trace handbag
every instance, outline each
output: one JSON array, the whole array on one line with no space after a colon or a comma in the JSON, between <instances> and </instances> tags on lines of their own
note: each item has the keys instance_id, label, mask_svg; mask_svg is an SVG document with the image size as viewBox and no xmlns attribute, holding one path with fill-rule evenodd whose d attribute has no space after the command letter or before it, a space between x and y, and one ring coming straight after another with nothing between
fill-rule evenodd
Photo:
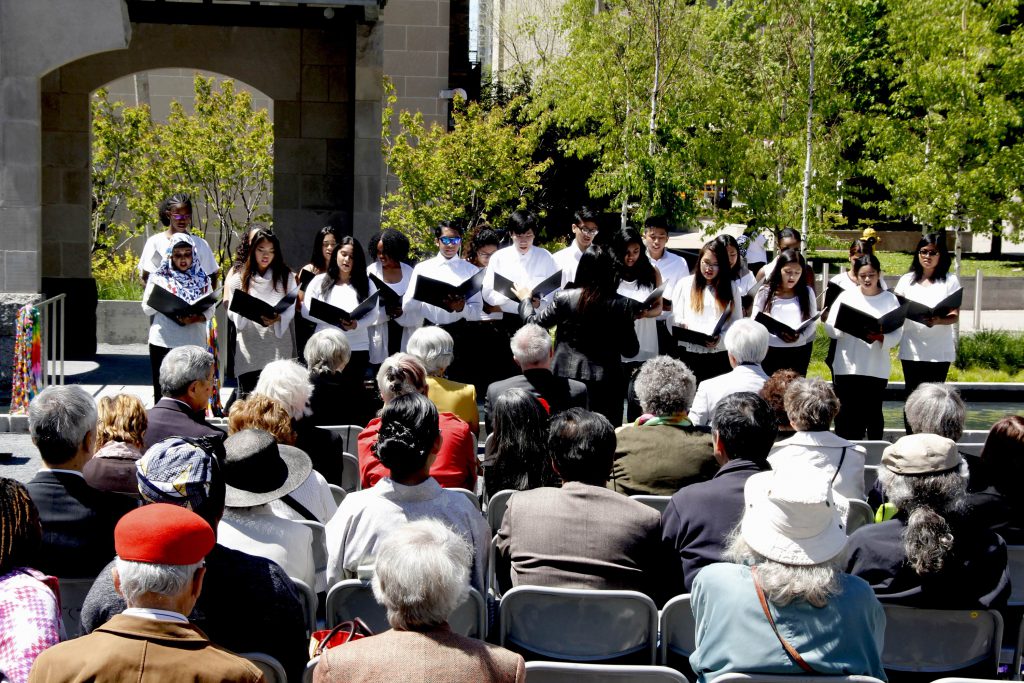
<instances>
[{"instance_id":1,"label":"handbag","mask_svg":"<svg viewBox=\"0 0 1024 683\"><path fill-rule=\"evenodd\" d=\"M313 632L310 639L309 653L310 659L320 656L325 650L356 640L375 635L371 628L360 618L356 618L342 622L331 629L318 630Z\"/></svg>"},{"instance_id":2,"label":"handbag","mask_svg":"<svg viewBox=\"0 0 1024 683\"><path fill-rule=\"evenodd\" d=\"M751 571L753 581L762 609L768 620L776 636L791 659L805 672L809 674L817 674L818 672L805 661L799 653L782 635L778 630L774 620L770 612L766 598L758 577L757 566L752 566Z\"/></svg>"}]
</instances>

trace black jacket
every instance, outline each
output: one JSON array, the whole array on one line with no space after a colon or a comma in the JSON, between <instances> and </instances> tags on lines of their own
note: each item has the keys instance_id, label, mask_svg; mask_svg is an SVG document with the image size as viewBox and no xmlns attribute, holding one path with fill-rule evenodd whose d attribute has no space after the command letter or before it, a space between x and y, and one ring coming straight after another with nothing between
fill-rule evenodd
<instances>
[{"instance_id":1,"label":"black jacket","mask_svg":"<svg viewBox=\"0 0 1024 683\"><path fill-rule=\"evenodd\" d=\"M147 450L156 443L170 437L187 437L192 438L209 437L222 444L227 435L224 431L207 423L202 415L197 413L180 401L164 396L148 412L148 426L145 434L144 445Z\"/></svg>"},{"instance_id":2,"label":"black jacket","mask_svg":"<svg viewBox=\"0 0 1024 683\"><path fill-rule=\"evenodd\" d=\"M526 370L522 373L491 384L487 389L485 401L485 421L488 434L491 430L491 418L494 403L500 395L514 388L524 389L533 395L547 401L552 416L571 407L588 408L587 387L579 381L557 376L547 369L536 368Z\"/></svg>"}]
</instances>

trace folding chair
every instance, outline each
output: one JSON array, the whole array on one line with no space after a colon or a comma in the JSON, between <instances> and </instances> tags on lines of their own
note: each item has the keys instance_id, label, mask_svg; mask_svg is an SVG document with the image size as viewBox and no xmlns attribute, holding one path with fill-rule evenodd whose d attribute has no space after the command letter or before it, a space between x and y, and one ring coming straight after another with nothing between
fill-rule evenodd
<instances>
[{"instance_id":1,"label":"folding chair","mask_svg":"<svg viewBox=\"0 0 1024 683\"><path fill-rule=\"evenodd\" d=\"M668 667L648 665L611 665L531 661L526 664L527 683L687 683L687 678L682 674Z\"/></svg>"},{"instance_id":2,"label":"folding chair","mask_svg":"<svg viewBox=\"0 0 1024 683\"><path fill-rule=\"evenodd\" d=\"M340 486L333 484L327 483L333 497L334 501L337 506L340 506L347 495L345 489Z\"/></svg>"},{"instance_id":3,"label":"folding chair","mask_svg":"<svg viewBox=\"0 0 1024 683\"><path fill-rule=\"evenodd\" d=\"M341 487L346 493L361 490L361 480L359 470L358 457L348 452L342 452L343 463L342 482Z\"/></svg>"},{"instance_id":4,"label":"folding chair","mask_svg":"<svg viewBox=\"0 0 1024 683\"><path fill-rule=\"evenodd\" d=\"M302 606L307 638L311 636L312 632L316 630L316 612L318 603L316 594L311 586L301 580L290 577L297 591Z\"/></svg>"},{"instance_id":5,"label":"folding chair","mask_svg":"<svg viewBox=\"0 0 1024 683\"><path fill-rule=\"evenodd\" d=\"M849 507L846 518L846 529L847 535L851 534L859 528L874 522L874 512L866 502L856 499L848 499Z\"/></svg>"},{"instance_id":6,"label":"folding chair","mask_svg":"<svg viewBox=\"0 0 1024 683\"><path fill-rule=\"evenodd\" d=\"M336 438L340 438L342 450L346 452L353 452L355 449L355 445L358 435L364 428L363 426L353 425L331 425L318 427L332 433Z\"/></svg>"},{"instance_id":7,"label":"folding chair","mask_svg":"<svg viewBox=\"0 0 1024 683\"><path fill-rule=\"evenodd\" d=\"M479 511L481 508L481 502L479 497L474 492L464 488L456 487L452 487L447 490L461 493L469 499Z\"/></svg>"},{"instance_id":8,"label":"folding chair","mask_svg":"<svg viewBox=\"0 0 1024 683\"><path fill-rule=\"evenodd\" d=\"M250 661L262 671L267 683L287 683L287 676L283 667L277 659L267 654L256 652L242 653L240 656Z\"/></svg>"},{"instance_id":9,"label":"folding chair","mask_svg":"<svg viewBox=\"0 0 1024 683\"><path fill-rule=\"evenodd\" d=\"M892 445L890 442L881 440L856 440L851 442L864 449L866 453L865 458L865 465L876 466L880 465L883 452L888 447Z\"/></svg>"},{"instance_id":10,"label":"folding chair","mask_svg":"<svg viewBox=\"0 0 1024 683\"><path fill-rule=\"evenodd\" d=\"M666 603L660 613L659 624L661 634L658 663L682 672L688 679L695 680L696 676L689 664L689 657L695 650L696 623L692 613L690 594L684 594L673 597Z\"/></svg>"},{"instance_id":11,"label":"folding chair","mask_svg":"<svg viewBox=\"0 0 1024 683\"><path fill-rule=\"evenodd\" d=\"M1007 608L1013 608L1006 611L1007 615L1020 613L1024 607L1024 546L1007 546L1008 566L1011 582L1011 594L1008 599ZM1015 644L1012 655L1008 657L1004 654L1000 661L1010 662L1012 680L1019 680L1024 657L1024 617L1006 626L1016 630L1016 638L1012 639Z\"/></svg>"},{"instance_id":12,"label":"folding chair","mask_svg":"<svg viewBox=\"0 0 1024 683\"><path fill-rule=\"evenodd\" d=\"M501 524L509 499L517 491L509 489L505 489L497 492L489 499L486 509L486 515L492 534L496 534Z\"/></svg>"},{"instance_id":13,"label":"folding chair","mask_svg":"<svg viewBox=\"0 0 1024 683\"><path fill-rule=\"evenodd\" d=\"M957 448L960 453L973 456L979 456L984 447L984 443L967 443L961 442L957 444Z\"/></svg>"},{"instance_id":14,"label":"folding chair","mask_svg":"<svg viewBox=\"0 0 1024 683\"><path fill-rule=\"evenodd\" d=\"M326 545L326 534L325 525L312 520L292 520L309 528L312 533L312 553L314 564L314 573L316 585L312 587L317 592L321 592L327 589L326 575L328 560L328 553Z\"/></svg>"},{"instance_id":15,"label":"folding chair","mask_svg":"<svg viewBox=\"0 0 1024 683\"><path fill-rule=\"evenodd\" d=\"M881 660L891 680L901 672L940 673L996 676L1004 623L999 612L992 610L948 610L926 609L894 605L883 605L886 616L885 642Z\"/></svg>"},{"instance_id":16,"label":"folding chair","mask_svg":"<svg viewBox=\"0 0 1024 683\"><path fill-rule=\"evenodd\" d=\"M95 578L58 578L62 619L68 639L82 635L81 628L81 610L88 593L94 582Z\"/></svg>"},{"instance_id":17,"label":"folding chair","mask_svg":"<svg viewBox=\"0 0 1024 683\"><path fill-rule=\"evenodd\" d=\"M864 470L864 491L869 492L873 489L878 477L879 465L865 465Z\"/></svg>"},{"instance_id":18,"label":"folding chair","mask_svg":"<svg viewBox=\"0 0 1024 683\"><path fill-rule=\"evenodd\" d=\"M664 512L672 496L649 495L637 494L629 496L631 499L644 504L655 509L660 513Z\"/></svg>"},{"instance_id":19,"label":"folding chair","mask_svg":"<svg viewBox=\"0 0 1024 683\"><path fill-rule=\"evenodd\" d=\"M605 663L630 659L654 665L657 647L657 608L649 597L636 591L614 590L608 591L530 586L518 586L508 591L501 599L499 622L499 644L519 652L528 659Z\"/></svg>"},{"instance_id":20,"label":"folding chair","mask_svg":"<svg viewBox=\"0 0 1024 683\"><path fill-rule=\"evenodd\" d=\"M721 681L725 683L883 683L878 679L870 676L860 675L849 675L845 676L833 675L810 675L801 673L789 675L750 673L737 673L733 672L720 675L715 678L715 683Z\"/></svg>"}]
</instances>

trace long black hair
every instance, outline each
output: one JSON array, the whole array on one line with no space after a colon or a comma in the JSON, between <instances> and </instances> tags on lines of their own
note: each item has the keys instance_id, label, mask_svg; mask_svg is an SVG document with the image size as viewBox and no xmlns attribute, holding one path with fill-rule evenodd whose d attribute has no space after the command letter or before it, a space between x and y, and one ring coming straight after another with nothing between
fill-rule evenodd
<instances>
[{"instance_id":1,"label":"long black hair","mask_svg":"<svg viewBox=\"0 0 1024 683\"><path fill-rule=\"evenodd\" d=\"M781 285L782 269L785 265L796 264L802 268L801 276L795 287L795 293L798 300L801 312L801 320L807 320L810 316L810 294L806 282L807 264L803 256L799 251L792 249L785 249L779 255L769 280L767 298L764 311L770 313L776 292Z\"/></svg>"},{"instance_id":2,"label":"long black hair","mask_svg":"<svg viewBox=\"0 0 1024 683\"><path fill-rule=\"evenodd\" d=\"M944 282L952 264L952 260L948 250L944 233L930 233L922 236L915 249L912 262L909 271L914 273L913 282L917 283L924 279L924 270L920 260L919 251L925 246L934 246L938 253L938 263L931 278L932 282Z\"/></svg>"},{"instance_id":3,"label":"long black hair","mask_svg":"<svg viewBox=\"0 0 1024 683\"><path fill-rule=\"evenodd\" d=\"M876 241L874 237L867 239L857 239L852 241L849 248L849 255L851 256L858 252L864 255L873 253L874 245Z\"/></svg>"},{"instance_id":4,"label":"long black hair","mask_svg":"<svg viewBox=\"0 0 1024 683\"><path fill-rule=\"evenodd\" d=\"M408 237L399 231L392 228L387 228L374 234L370 239L367 249L367 254L370 261L376 261L379 257L378 245L383 243L383 253L398 263L408 263L409 253L411 245Z\"/></svg>"},{"instance_id":5,"label":"long black hair","mask_svg":"<svg viewBox=\"0 0 1024 683\"><path fill-rule=\"evenodd\" d=\"M579 305L579 313L583 312L589 307L603 300L611 298L616 292L617 286L614 265L609 252L592 243L583 254L578 264L574 281L568 284L566 288L577 288L583 290Z\"/></svg>"},{"instance_id":6,"label":"long black hair","mask_svg":"<svg viewBox=\"0 0 1024 683\"><path fill-rule=\"evenodd\" d=\"M699 313L703 311L704 301L704 290L709 286L713 287L715 299L719 306L720 310L724 310L733 302L732 271L729 261L725 243L713 240L704 244L698 253L691 293L690 308ZM701 259L706 252L713 252L717 259L719 270L713 285L705 278L700 267Z\"/></svg>"},{"instance_id":7,"label":"long black hair","mask_svg":"<svg viewBox=\"0 0 1024 683\"><path fill-rule=\"evenodd\" d=\"M493 406L492 418L493 426L492 437L487 440L487 457L495 456L496 460L485 471L485 485L489 494L505 489L524 490L557 484L558 479L550 465L547 446L549 423L548 412L535 397L524 389L511 389L498 397Z\"/></svg>"},{"instance_id":8,"label":"long black hair","mask_svg":"<svg viewBox=\"0 0 1024 683\"><path fill-rule=\"evenodd\" d=\"M746 261L739 246L738 241L731 235L724 233L716 236L715 241L724 244L728 256L728 248L731 247L736 250L737 256L737 266L733 268L730 261L730 268L732 272L731 280L739 280L747 270Z\"/></svg>"},{"instance_id":9,"label":"long black hair","mask_svg":"<svg viewBox=\"0 0 1024 683\"><path fill-rule=\"evenodd\" d=\"M657 276L654 266L649 261L641 235L635 228L627 226L613 234L609 248L620 281L635 282L640 286L653 290L656 286ZM628 247L632 244L636 244L639 248L639 256L635 264L631 267L625 266L625 259Z\"/></svg>"},{"instance_id":10,"label":"long black hair","mask_svg":"<svg viewBox=\"0 0 1024 683\"><path fill-rule=\"evenodd\" d=\"M313 248L309 263L313 265L318 272L324 272L328 269L328 264L324 262L323 251L323 244L324 240L327 235L333 235L337 243L340 243L341 237L341 233L339 229L332 225L327 225L319 230L314 239Z\"/></svg>"},{"instance_id":11,"label":"long black hair","mask_svg":"<svg viewBox=\"0 0 1024 683\"><path fill-rule=\"evenodd\" d=\"M274 249L274 257L268 268L275 290L279 289L286 294L288 290L288 283L291 273L284 259L283 251L278 238L273 232L265 230L259 230L252 238L241 274L242 290L248 291L253 274L258 273L258 267L256 263L256 248L261 242L268 241Z\"/></svg>"},{"instance_id":12,"label":"long black hair","mask_svg":"<svg viewBox=\"0 0 1024 683\"><path fill-rule=\"evenodd\" d=\"M332 287L336 285L340 276L340 268L337 261L337 255L340 249L346 246L353 246L353 265L349 283L356 291L359 301L365 300L369 295L369 280L366 270L366 264L365 255L359 242L351 236L344 236L339 238L337 245L331 254L330 261L327 268L327 276L324 280L322 287L322 295L326 298Z\"/></svg>"},{"instance_id":13,"label":"long black hair","mask_svg":"<svg viewBox=\"0 0 1024 683\"><path fill-rule=\"evenodd\" d=\"M376 442L372 445L372 449L382 464L390 470L392 478L402 478L412 474L423 468L439 434L439 418L436 406L425 396L418 393L409 393L394 398L383 406L380 415L380 425Z\"/></svg>"}]
</instances>

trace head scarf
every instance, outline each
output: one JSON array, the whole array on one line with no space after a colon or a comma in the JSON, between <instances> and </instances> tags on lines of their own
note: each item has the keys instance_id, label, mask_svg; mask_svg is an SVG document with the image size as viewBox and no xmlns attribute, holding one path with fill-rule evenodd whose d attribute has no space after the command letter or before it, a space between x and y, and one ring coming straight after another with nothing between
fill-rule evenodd
<instances>
[{"instance_id":1,"label":"head scarf","mask_svg":"<svg viewBox=\"0 0 1024 683\"><path fill-rule=\"evenodd\" d=\"M160 266L153 274L156 284L164 288L189 303L193 303L209 292L210 288L210 279L200 265L195 243L191 236L185 233L176 233L170 236L170 241ZM171 258L174 248L182 244L189 246L192 250L193 258L191 266L184 272L177 270L172 263Z\"/></svg>"}]
</instances>

